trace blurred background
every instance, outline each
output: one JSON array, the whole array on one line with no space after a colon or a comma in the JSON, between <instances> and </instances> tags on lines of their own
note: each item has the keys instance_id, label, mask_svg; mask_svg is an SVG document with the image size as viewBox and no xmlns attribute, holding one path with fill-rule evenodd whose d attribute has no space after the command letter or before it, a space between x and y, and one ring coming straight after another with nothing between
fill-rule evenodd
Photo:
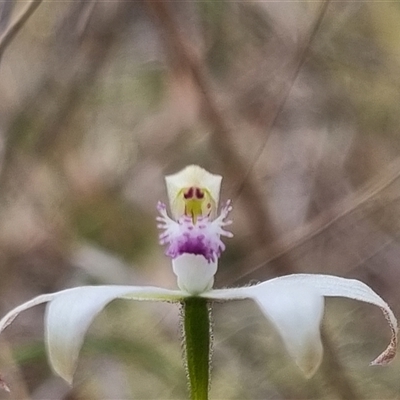
<instances>
[{"instance_id":1,"label":"blurred background","mask_svg":"<svg viewBox=\"0 0 400 400\"><path fill-rule=\"evenodd\" d=\"M400 4L396 2L321 2L195 1L179 2L153 1L67 2L2 0L0 10L0 314L39 294L85 284L145 284L176 288L176 279L158 241L155 221L157 200L167 201L163 177L193 162L224 176L222 199L233 199L234 238L229 239L216 278L216 287L235 286L296 272L323 273L358 278L373 287L400 316L400 222L400 134ZM386 346L391 334L379 309L350 300L328 299L323 328L325 354L322 366L314 378L306 381L287 354L273 328L250 301L214 305L214 345L211 399L400 399L399 360L384 368L367 366ZM182 366L178 307L172 305L115 301L95 320L85 341L73 389L51 373L43 349L43 306L24 313L7 330L0 343L0 370L13 392L0 394L1 399L187 399L185 372Z\"/></svg>"}]
</instances>

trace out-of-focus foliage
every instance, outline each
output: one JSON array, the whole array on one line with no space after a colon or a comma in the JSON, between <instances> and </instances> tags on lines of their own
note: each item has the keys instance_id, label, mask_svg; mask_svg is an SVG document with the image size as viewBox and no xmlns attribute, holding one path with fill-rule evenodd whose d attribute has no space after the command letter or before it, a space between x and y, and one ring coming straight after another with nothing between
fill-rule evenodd
<instances>
[{"instance_id":1,"label":"out-of-focus foliage","mask_svg":"<svg viewBox=\"0 0 400 400\"><path fill-rule=\"evenodd\" d=\"M217 275L217 286L236 285L294 272L319 272L359 278L369 284L400 314L399 176L400 126L400 5L396 2L238 2L220 1L182 2L42 2L6 47L1 47L2 39L27 4L8 0L0 4L0 305L1 313L37 294L78 285L107 283L146 284L176 287L170 264L158 244L155 217L157 200L166 200L163 176L193 162L224 176L223 198L233 198L234 238L229 241ZM306 382L286 354L276 334L252 303L217 304L214 309L214 358L211 399L396 399L400 391L398 361L386 369L367 365L383 348L389 336L378 310L349 301L329 300L324 326L325 356L323 366L314 378ZM0 345L0 371L13 390L2 399L176 399L188 396L181 356L178 310L172 306L118 302L112 304L95 322L86 340L73 389L52 375L45 358L42 336L42 308L26 312L7 332Z\"/></svg>"}]
</instances>

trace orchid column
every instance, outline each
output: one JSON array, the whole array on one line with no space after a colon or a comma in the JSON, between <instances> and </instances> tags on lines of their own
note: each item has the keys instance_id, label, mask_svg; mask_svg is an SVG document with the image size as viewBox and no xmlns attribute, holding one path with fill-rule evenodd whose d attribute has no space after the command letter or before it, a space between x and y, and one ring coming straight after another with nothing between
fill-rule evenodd
<instances>
[{"instance_id":1,"label":"orchid column","mask_svg":"<svg viewBox=\"0 0 400 400\"><path fill-rule=\"evenodd\" d=\"M171 256L173 270L177 277L177 282L180 289L192 295L182 301L182 323L186 365L192 399L208 399L208 394L210 369L211 361L211 307L206 299L195 296L208 291L213 287L214 277L218 267L218 259L225 247L219 236L233 236L222 228L232 222L224 220L231 209L230 202L225 203L220 216L216 218L222 176L214 175L197 166L190 166L179 173L166 177L167 190L172 214L175 220L170 219L167 214L165 204L159 202L158 207L161 217L156 218L160 223L158 227L165 231L160 235L160 244L168 244L166 255Z\"/></svg>"}]
</instances>

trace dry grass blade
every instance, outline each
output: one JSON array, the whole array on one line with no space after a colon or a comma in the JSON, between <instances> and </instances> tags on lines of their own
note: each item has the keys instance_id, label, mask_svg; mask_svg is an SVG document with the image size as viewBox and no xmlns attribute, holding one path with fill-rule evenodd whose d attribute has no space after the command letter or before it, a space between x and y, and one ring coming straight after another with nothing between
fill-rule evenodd
<instances>
[{"instance_id":1,"label":"dry grass blade","mask_svg":"<svg viewBox=\"0 0 400 400\"><path fill-rule=\"evenodd\" d=\"M311 46L320 28L328 7L330 0L325 0L321 5L314 21L310 29L309 34L306 38L298 53L296 62L293 71L292 76L288 77L287 82L289 82L285 89L281 98L269 122L265 128L266 132L263 145L259 147L257 152L252 159L253 160L249 166L243 178L242 182L238 187L236 195L239 196L242 194L248 180L253 169L265 149L268 138L272 128L274 127L285 105L301 69L305 62Z\"/></svg>"}]
</instances>

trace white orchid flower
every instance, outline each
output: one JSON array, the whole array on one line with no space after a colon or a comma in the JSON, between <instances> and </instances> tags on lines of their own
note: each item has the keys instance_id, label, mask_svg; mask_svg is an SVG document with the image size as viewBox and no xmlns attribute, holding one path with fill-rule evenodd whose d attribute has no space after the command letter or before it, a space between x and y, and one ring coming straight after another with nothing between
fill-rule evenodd
<instances>
[{"instance_id":1,"label":"white orchid flower","mask_svg":"<svg viewBox=\"0 0 400 400\"><path fill-rule=\"evenodd\" d=\"M20 312L47 301L45 321L45 341L49 361L54 371L68 382L72 383L80 351L87 329L97 314L109 303L115 299L163 301L183 304L183 320L186 361L192 398L206 399L209 385L210 338L209 306L214 301L252 299L273 324L280 335L289 353L307 377L311 377L320 365L323 353L320 332L320 327L324 306L324 297L345 297L373 304L381 309L389 325L392 335L389 345L371 364L382 365L389 363L395 356L397 345L397 322L393 313L384 300L365 284L356 280L327 275L297 274L276 278L251 286L223 289L212 289L220 255L225 248L220 236L233 236L224 228L232 222L226 219L231 209L230 201L226 203L217 217L217 208L222 177L212 174L197 166L189 166L182 171L166 178L167 188L173 219L168 216L166 206L159 202L158 207L161 216L157 218L161 229L160 242L168 246L166 253L172 260L173 271L177 277L178 291L148 286L87 286L68 289L56 293L41 295L15 308L0 320L0 332L13 322Z\"/></svg>"}]
</instances>

